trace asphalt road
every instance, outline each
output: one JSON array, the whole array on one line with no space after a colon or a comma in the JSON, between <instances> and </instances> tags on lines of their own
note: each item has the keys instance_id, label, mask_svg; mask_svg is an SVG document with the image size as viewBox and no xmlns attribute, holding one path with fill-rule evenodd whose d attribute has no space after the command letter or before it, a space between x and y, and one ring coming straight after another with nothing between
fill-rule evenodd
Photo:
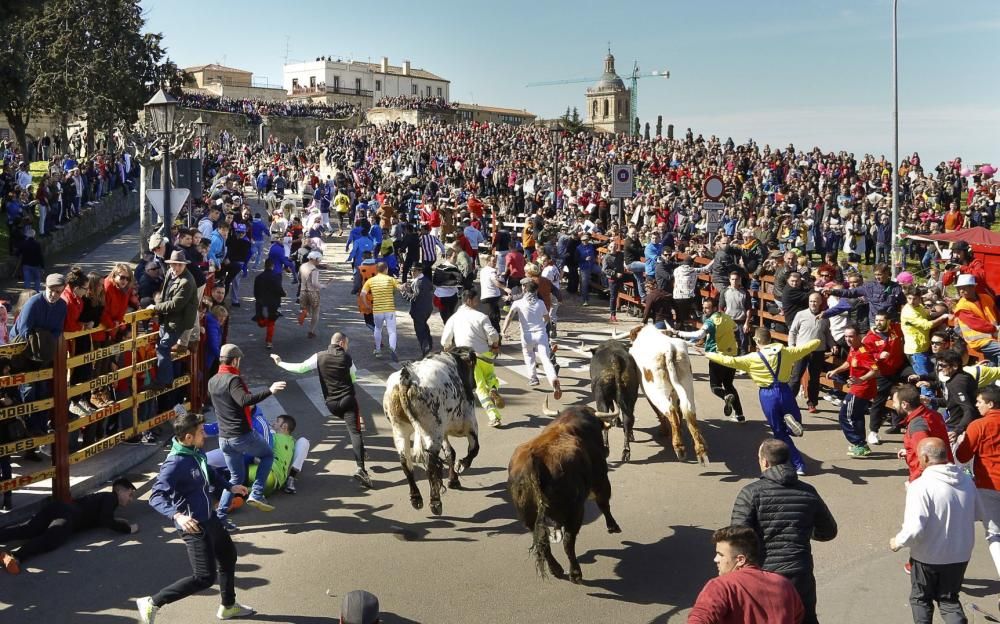
<instances>
[{"instance_id":1,"label":"asphalt road","mask_svg":"<svg viewBox=\"0 0 1000 624\"><path fill-rule=\"evenodd\" d=\"M296 378L272 365L263 346L262 330L252 323L253 300L234 310L230 339L246 352L244 371L253 388L284 378L289 388L263 406L270 417L285 411L299 419L299 432L314 443L296 495L275 494L272 514L245 509L232 516L242 529L235 537L239 556L237 579L238 600L261 611L252 621L309 624L336 621L341 595L364 587L380 598L386 622L460 623L555 622L683 622L702 585L715 574L710 532L728 523L733 500L740 487L757 476L756 447L768 434L748 377L736 378L749 421L739 425L722 420L722 402L709 393L705 359L693 355L700 422L709 448L710 466L678 461L645 402L640 401L631 463L620 465L621 431L612 432L612 509L624 532L607 535L595 505L588 503L587 522L576 542L585 583L538 579L528 552L531 537L516 519L505 492L506 466L514 446L535 435L548 419L539 415L547 384L529 389L516 339L505 347L497 368L507 402L502 430L489 429L480 409L482 453L462 478L462 489L446 492L442 516L412 509L379 398L384 380L394 369L388 358L374 360L370 337L349 294L349 270L343 263L343 237L327 245L320 337L309 341L294 320L295 304L288 301L275 338L275 352L294 362L324 348L334 330L347 331L361 376L369 465L377 489L364 492L350 477L354 467L343 429L321 410L318 382L313 375ZM906 467L895 458L898 436L865 459L850 459L832 407L823 404L821 414L806 417L807 431L799 446L808 457L809 476L838 519L841 534L833 542L814 545L820 619L826 622L909 622L909 581L900 568L907 554L890 552L886 545L902 519ZM134 601L189 573L185 549L166 521L147 505L149 483L163 454L130 474L142 484L140 501L121 514L142 526L137 535L124 536L98 531L78 536L63 550L33 559L20 576L0 575L0 623L122 623L135 621ZM562 307L561 345L594 345L610 337L603 307L582 308L571 303ZM965 600L993 610L999 585L983 539L979 538L967 576ZM213 622L218 593L207 592L162 609L157 622ZM563 404L589 401L588 361L563 348ZM415 358L419 353L407 314L399 313L401 358ZM427 482L419 472L421 489L427 497Z\"/></svg>"}]
</instances>

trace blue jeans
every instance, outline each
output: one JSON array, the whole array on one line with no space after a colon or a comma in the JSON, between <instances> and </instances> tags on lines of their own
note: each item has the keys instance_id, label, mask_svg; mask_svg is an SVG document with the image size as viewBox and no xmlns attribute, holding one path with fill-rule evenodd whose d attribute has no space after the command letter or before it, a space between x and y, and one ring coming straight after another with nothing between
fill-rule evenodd
<instances>
[{"instance_id":1,"label":"blue jeans","mask_svg":"<svg viewBox=\"0 0 1000 624\"><path fill-rule=\"evenodd\" d=\"M252 486L252 498L262 498L267 480L270 473L274 457L271 447L255 431L251 431L234 438L220 438L218 442L231 477L229 481L232 486L243 484L246 478L246 468L245 455L258 458L260 462L257 469L255 480ZM233 495L228 489L222 493L217 511L218 517L222 520L226 520Z\"/></svg>"},{"instance_id":2,"label":"blue jeans","mask_svg":"<svg viewBox=\"0 0 1000 624\"><path fill-rule=\"evenodd\" d=\"M250 261L253 263L253 269L257 270L261 263L262 259L266 258L265 247L267 241L262 240L252 242L252 253Z\"/></svg>"},{"instance_id":3,"label":"blue jeans","mask_svg":"<svg viewBox=\"0 0 1000 624\"><path fill-rule=\"evenodd\" d=\"M591 278L592 274L598 272L595 267L579 268L580 282L580 295L583 302L589 301L589 293Z\"/></svg>"},{"instance_id":4,"label":"blue jeans","mask_svg":"<svg viewBox=\"0 0 1000 624\"><path fill-rule=\"evenodd\" d=\"M1000 365L1000 343L994 340L977 349L985 356L992 361L994 365Z\"/></svg>"},{"instance_id":5,"label":"blue jeans","mask_svg":"<svg viewBox=\"0 0 1000 624\"><path fill-rule=\"evenodd\" d=\"M626 268L632 273L636 281L637 293L642 303L645 303L646 294L645 289L645 284L646 274L645 276L646 267L645 263L637 261L629 264Z\"/></svg>"},{"instance_id":6,"label":"blue jeans","mask_svg":"<svg viewBox=\"0 0 1000 624\"><path fill-rule=\"evenodd\" d=\"M40 292L40 289L42 268L33 266L23 265L22 267L24 278L24 285L26 289L33 288L35 292Z\"/></svg>"},{"instance_id":7,"label":"blue jeans","mask_svg":"<svg viewBox=\"0 0 1000 624\"><path fill-rule=\"evenodd\" d=\"M929 352L924 352L907 355L908 360L915 374L925 378L933 375L934 372ZM933 391L928 387L922 387L920 390L922 396L933 398L935 396Z\"/></svg>"},{"instance_id":8,"label":"blue jeans","mask_svg":"<svg viewBox=\"0 0 1000 624\"><path fill-rule=\"evenodd\" d=\"M157 343L156 350L156 366L157 376L155 380L157 384L169 385L173 383L175 376L173 362L171 358L171 349L179 340L181 332L176 330L168 330L165 326L160 326L160 337Z\"/></svg>"}]
</instances>

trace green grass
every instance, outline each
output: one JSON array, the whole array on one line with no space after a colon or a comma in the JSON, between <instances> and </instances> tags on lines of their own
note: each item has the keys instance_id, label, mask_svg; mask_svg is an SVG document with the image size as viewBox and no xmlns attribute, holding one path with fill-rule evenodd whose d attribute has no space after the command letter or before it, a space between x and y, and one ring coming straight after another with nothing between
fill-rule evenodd
<instances>
[{"instance_id":1,"label":"green grass","mask_svg":"<svg viewBox=\"0 0 1000 624\"><path fill-rule=\"evenodd\" d=\"M48 162L44 161L32 161L29 166L29 171L32 176L32 184L37 188L38 183L41 181L42 176L48 172Z\"/></svg>"}]
</instances>

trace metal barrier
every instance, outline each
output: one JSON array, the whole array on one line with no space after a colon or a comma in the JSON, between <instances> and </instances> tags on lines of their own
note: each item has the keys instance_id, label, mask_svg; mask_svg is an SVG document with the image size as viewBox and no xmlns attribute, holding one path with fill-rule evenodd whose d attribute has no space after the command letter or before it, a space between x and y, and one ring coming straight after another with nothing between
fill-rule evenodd
<instances>
[{"instance_id":1,"label":"metal barrier","mask_svg":"<svg viewBox=\"0 0 1000 624\"><path fill-rule=\"evenodd\" d=\"M202 356L201 344L193 350L172 354L173 362L188 360L188 373L177 376L169 388L140 390L140 378L156 366L155 357L140 361L144 349L158 341L158 332L141 333L144 322L154 317L153 311L143 310L125 315L123 324L128 330L127 336L119 342L69 356L70 346L76 339L108 331L103 327L63 334L59 339L52 367L44 370L16 373L0 377L0 389L38 382L52 381L52 397L0 408L0 421L51 410L52 431L45 435L24 438L0 445L0 457L21 453L51 444L52 465L41 470L0 482L0 492L12 491L48 479L52 479L52 494L55 499L67 502L70 498L70 466L87 460L111 449L128 439L141 434L172 419L176 413L172 408L141 421L140 409L144 404L166 393L187 387L185 409L200 410L203 402L200 380ZM71 400L87 393L117 384L128 379L129 396L114 401L87 415L70 420L69 405ZM70 433L131 410L131 425L75 451L70 451ZM95 364L125 354L131 356L127 365L96 376L80 383L70 385L72 371L78 367ZM16 358L23 355L27 343L0 346L0 357Z\"/></svg>"}]
</instances>

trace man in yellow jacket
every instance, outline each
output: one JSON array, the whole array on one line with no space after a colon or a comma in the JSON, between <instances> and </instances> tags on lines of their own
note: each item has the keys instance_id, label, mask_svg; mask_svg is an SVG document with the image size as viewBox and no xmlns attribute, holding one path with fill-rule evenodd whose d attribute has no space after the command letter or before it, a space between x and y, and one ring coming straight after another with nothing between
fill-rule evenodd
<instances>
[{"instance_id":1,"label":"man in yellow jacket","mask_svg":"<svg viewBox=\"0 0 1000 624\"><path fill-rule=\"evenodd\" d=\"M938 326L950 320L951 315L946 314L931 320L929 313L922 304L922 289L916 286L911 285L904 290L906 298L906 305L902 308L900 322L904 340L903 351L914 373L924 378L930 377L935 373L931 358L930 335ZM930 398L935 395L929 387L922 387L921 394Z\"/></svg>"},{"instance_id":2,"label":"man in yellow jacket","mask_svg":"<svg viewBox=\"0 0 1000 624\"><path fill-rule=\"evenodd\" d=\"M759 398L762 410L775 438L784 441L789 447L792 463L800 476L805 474L804 460L792 441L791 436L801 436L803 432L800 411L788 384L794 364L820 346L821 340L815 339L795 347L787 347L779 343L772 343L770 332L767 328L761 327L756 330L754 338L758 348L755 352L737 357L717 353L705 352L706 357L712 362L746 372L759 387Z\"/></svg>"}]
</instances>

